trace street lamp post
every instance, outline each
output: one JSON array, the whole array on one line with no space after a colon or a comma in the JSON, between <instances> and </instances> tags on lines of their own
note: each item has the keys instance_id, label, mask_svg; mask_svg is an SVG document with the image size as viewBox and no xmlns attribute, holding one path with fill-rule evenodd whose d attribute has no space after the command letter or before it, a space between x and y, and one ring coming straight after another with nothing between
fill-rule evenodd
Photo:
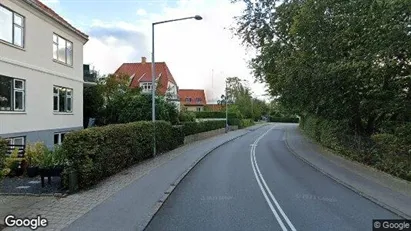
<instances>
[{"instance_id":1,"label":"street lamp post","mask_svg":"<svg viewBox=\"0 0 411 231\"><path fill-rule=\"evenodd\" d=\"M156 129L155 123L156 119L155 114L155 93L156 89L155 76L155 47L154 40L155 42L154 35L155 35L154 30L154 26L160 24L191 19L200 20L202 20L202 16L196 15L194 16L181 18L163 21L156 22L152 23L152 59L151 64L152 78L152 120L154 129L153 138L153 154L155 157L156 153L156 138L155 131L156 133L155 127Z\"/></svg>"},{"instance_id":2,"label":"street lamp post","mask_svg":"<svg viewBox=\"0 0 411 231\"><path fill-rule=\"evenodd\" d=\"M228 131L229 126L228 125L228 101L227 86L227 80L226 78L225 85L225 102L226 120L225 133L229 132Z\"/></svg>"}]
</instances>

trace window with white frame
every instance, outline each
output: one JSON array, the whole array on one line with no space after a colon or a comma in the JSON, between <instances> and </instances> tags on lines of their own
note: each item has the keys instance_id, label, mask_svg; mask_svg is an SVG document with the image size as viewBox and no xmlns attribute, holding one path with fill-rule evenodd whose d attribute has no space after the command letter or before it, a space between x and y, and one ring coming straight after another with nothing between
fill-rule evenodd
<instances>
[{"instance_id":1,"label":"window with white frame","mask_svg":"<svg viewBox=\"0 0 411 231\"><path fill-rule=\"evenodd\" d=\"M0 75L0 111L25 111L25 80L8 77Z\"/></svg>"},{"instance_id":2,"label":"window with white frame","mask_svg":"<svg viewBox=\"0 0 411 231\"><path fill-rule=\"evenodd\" d=\"M199 108L198 106L197 111L200 112L201 110L200 106Z\"/></svg>"},{"instance_id":3,"label":"window with white frame","mask_svg":"<svg viewBox=\"0 0 411 231\"><path fill-rule=\"evenodd\" d=\"M72 112L73 100L73 90L69 88L54 86L53 89L53 110L56 112L68 112L66 113Z\"/></svg>"},{"instance_id":4,"label":"window with white frame","mask_svg":"<svg viewBox=\"0 0 411 231\"><path fill-rule=\"evenodd\" d=\"M202 99L200 98L196 98L196 103L201 103L202 101Z\"/></svg>"},{"instance_id":5,"label":"window with white frame","mask_svg":"<svg viewBox=\"0 0 411 231\"><path fill-rule=\"evenodd\" d=\"M64 140L65 134L67 133L55 133L54 136L54 145L61 145Z\"/></svg>"},{"instance_id":6,"label":"window with white frame","mask_svg":"<svg viewBox=\"0 0 411 231\"><path fill-rule=\"evenodd\" d=\"M67 64L67 65L72 66L73 64L73 43L66 39L56 34L53 34L53 59L60 62Z\"/></svg>"},{"instance_id":7,"label":"window with white frame","mask_svg":"<svg viewBox=\"0 0 411 231\"><path fill-rule=\"evenodd\" d=\"M7 154L11 154L16 148L20 150L23 150L25 149L26 141L25 137L23 136L19 137L6 138L6 141L8 141L8 149ZM19 153L19 154L23 152L20 151Z\"/></svg>"},{"instance_id":8,"label":"window with white frame","mask_svg":"<svg viewBox=\"0 0 411 231\"><path fill-rule=\"evenodd\" d=\"M152 90L152 83L148 82L144 82L146 83L141 83L140 86L143 92L151 92Z\"/></svg>"},{"instance_id":9,"label":"window with white frame","mask_svg":"<svg viewBox=\"0 0 411 231\"><path fill-rule=\"evenodd\" d=\"M21 15L11 10L0 4L0 40L2 40L6 42L20 47L24 47L24 24L25 18Z\"/></svg>"},{"instance_id":10,"label":"window with white frame","mask_svg":"<svg viewBox=\"0 0 411 231\"><path fill-rule=\"evenodd\" d=\"M184 100L187 102L191 102L191 98L188 97Z\"/></svg>"}]
</instances>

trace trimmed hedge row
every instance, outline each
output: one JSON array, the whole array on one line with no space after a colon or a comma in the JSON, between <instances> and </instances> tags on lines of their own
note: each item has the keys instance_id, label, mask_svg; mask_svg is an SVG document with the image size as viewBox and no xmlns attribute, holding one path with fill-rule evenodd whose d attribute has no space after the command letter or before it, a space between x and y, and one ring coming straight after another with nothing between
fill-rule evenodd
<instances>
[{"instance_id":1,"label":"trimmed hedge row","mask_svg":"<svg viewBox=\"0 0 411 231\"><path fill-rule=\"evenodd\" d=\"M306 116L301 119L300 126L304 133L324 146L333 150L342 155L346 156L351 159L375 168L406 180L411 181L411 123L399 125L394 129L392 129L392 133L385 133L375 134L370 137L354 135L350 133L346 122L342 121L332 121L310 116Z\"/></svg>"},{"instance_id":2,"label":"trimmed hedge row","mask_svg":"<svg viewBox=\"0 0 411 231\"><path fill-rule=\"evenodd\" d=\"M122 171L126 168L152 156L153 132L155 131L157 143L156 144L157 153L165 152L176 148L183 145L185 136L218 129L225 128L225 120L221 121L186 122L182 125L172 126L169 122L157 121L154 127L152 122L142 121L125 124L116 124L99 127L94 127L69 133L65 138L62 148L67 157L68 164L64 174L64 181L66 188L68 185L67 177L68 172L73 171L77 172L79 189L87 188L110 176ZM250 120L241 121L243 126L249 126L252 121Z\"/></svg>"},{"instance_id":3,"label":"trimmed hedge row","mask_svg":"<svg viewBox=\"0 0 411 231\"><path fill-rule=\"evenodd\" d=\"M299 123L299 118L285 117L271 117L270 115L269 120L269 122L274 122L291 123Z\"/></svg>"},{"instance_id":4,"label":"trimmed hedge row","mask_svg":"<svg viewBox=\"0 0 411 231\"><path fill-rule=\"evenodd\" d=\"M240 120L239 128L242 129L240 128L244 128L252 126L255 124L253 120L251 119L244 119Z\"/></svg>"},{"instance_id":5,"label":"trimmed hedge row","mask_svg":"<svg viewBox=\"0 0 411 231\"><path fill-rule=\"evenodd\" d=\"M176 125L172 127L172 130L175 143L174 146L177 147L178 147L184 144L185 134L184 135L183 125Z\"/></svg>"},{"instance_id":6,"label":"trimmed hedge row","mask_svg":"<svg viewBox=\"0 0 411 231\"><path fill-rule=\"evenodd\" d=\"M95 127L70 133L66 135L62 148L66 153L71 169L76 170L78 174L78 182L79 188L86 188L95 184L103 179L119 172L132 165L152 156L153 150L152 151L153 133L154 127L152 122L141 121L127 124L118 124L101 127ZM180 141L178 137L170 124L163 121L159 121L155 123L156 133L156 140L162 142L156 142L157 152L160 153L176 148Z\"/></svg>"},{"instance_id":7,"label":"trimmed hedge row","mask_svg":"<svg viewBox=\"0 0 411 231\"><path fill-rule=\"evenodd\" d=\"M199 112L195 112L196 118L226 118L226 114L225 112L221 112L215 111L217 112L211 111L203 111ZM228 118L237 118L237 115L234 113L228 113Z\"/></svg>"},{"instance_id":8,"label":"trimmed hedge row","mask_svg":"<svg viewBox=\"0 0 411 231\"><path fill-rule=\"evenodd\" d=\"M232 126L238 126L239 129L247 127L254 125L254 121L251 119L229 119L228 122L229 125Z\"/></svg>"},{"instance_id":9,"label":"trimmed hedge row","mask_svg":"<svg viewBox=\"0 0 411 231\"><path fill-rule=\"evenodd\" d=\"M209 131L218 129L223 128L225 128L225 120L217 120L215 121L209 121L193 122L189 122L183 123L183 128L182 126L183 132L183 134L186 136Z\"/></svg>"}]
</instances>

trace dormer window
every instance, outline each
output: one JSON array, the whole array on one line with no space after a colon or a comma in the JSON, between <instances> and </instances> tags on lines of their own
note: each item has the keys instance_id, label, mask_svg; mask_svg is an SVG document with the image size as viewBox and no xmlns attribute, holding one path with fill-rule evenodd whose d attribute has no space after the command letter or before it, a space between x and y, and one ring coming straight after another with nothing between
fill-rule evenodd
<instances>
[{"instance_id":1,"label":"dormer window","mask_svg":"<svg viewBox=\"0 0 411 231\"><path fill-rule=\"evenodd\" d=\"M140 86L143 92L151 92L152 90L152 83L148 82L144 82L146 83L141 83Z\"/></svg>"},{"instance_id":2,"label":"dormer window","mask_svg":"<svg viewBox=\"0 0 411 231\"><path fill-rule=\"evenodd\" d=\"M203 102L202 101L202 99L200 98L196 98L196 102L199 103Z\"/></svg>"},{"instance_id":3,"label":"dormer window","mask_svg":"<svg viewBox=\"0 0 411 231\"><path fill-rule=\"evenodd\" d=\"M187 102L191 102L191 98L188 97L184 100Z\"/></svg>"}]
</instances>

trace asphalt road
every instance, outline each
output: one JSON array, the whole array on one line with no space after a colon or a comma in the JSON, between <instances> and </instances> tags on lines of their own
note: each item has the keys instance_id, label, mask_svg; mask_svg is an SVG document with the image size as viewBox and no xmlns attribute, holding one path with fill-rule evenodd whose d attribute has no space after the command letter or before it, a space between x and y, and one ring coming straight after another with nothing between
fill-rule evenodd
<instances>
[{"instance_id":1,"label":"asphalt road","mask_svg":"<svg viewBox=\"0 0 411 231\"><path fill-rule=\"evenodd\" d=\"M372 219L401 219L395 215L334 181L303 162L292 154L288 149L285 143L285 125L277 124L264 127L248 134L213 151L196 166L179 184L146 228L147 231L176 230L180 231L189 230L300 230L372 230Z\"/></svg>"}]
</instances>

